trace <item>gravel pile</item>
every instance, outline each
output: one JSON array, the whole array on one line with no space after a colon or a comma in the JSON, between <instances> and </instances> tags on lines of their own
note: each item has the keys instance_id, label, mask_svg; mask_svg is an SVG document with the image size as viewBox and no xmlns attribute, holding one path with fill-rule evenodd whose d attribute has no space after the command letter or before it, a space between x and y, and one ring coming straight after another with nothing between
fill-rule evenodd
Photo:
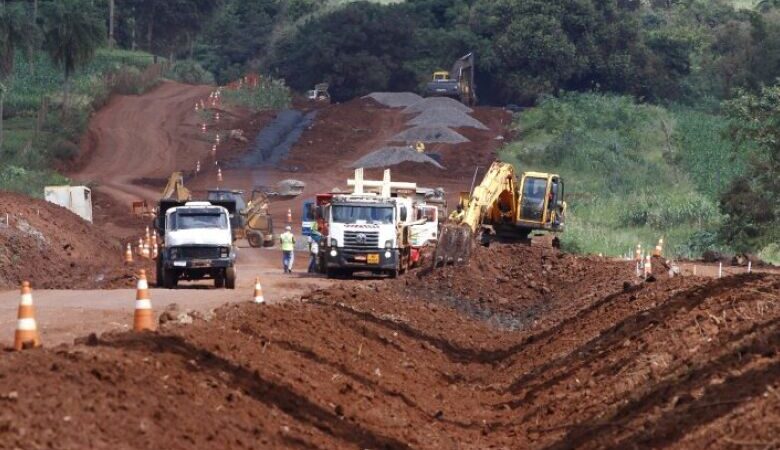
<instances>
[{"instance_id":1,"label":"gravel pile","mask_svg":"<svg viewBox=\"0 0 780 450\"><path fill-rule=\"evenodd\" d=\"M407 122L409 125L430 127L435 126L440 126L456 128L465 127L469 127L488 131L488 127L481 122L475 119L465 112L458 109L447 107L437 107L435 108L427 109Z\"/></svg>"},{"instance_id":2,"label":"gravel pile","mask_svg":"<svg viewBox=\"0 0 780 450\"><path fill-rule=\"evenodd\" d=\"M443 143L456 144L470 142L467 138L453 130L443 126L437 126L429 127L417 126L404 131L392 137L389 142L402 142L411 143L419 141L426 143Z\"/></svg>"},{"instance_id":3,"label":"gravel pile","mask_svg":"<svg viewBox=\"0 0 780 450\"><path fill-rule=\"evenodd\" d=\"M395 108L408 107L423 101L422 97L414 93L408 92L376 92L363 97L372 99L381 104L388 107Z\"/></svg>"},{"instance_id":4,"label":"gravel pile","mask_svg":"<svg viewBox=\"0 0 780 450\"><path fill-rule=\"evenodd\" d=\"M405 113L414 114L421 113L427 110L441 108L448 109L452 109L466 113L470 113L474 111L462 103L452 98L446 97L430 97L422 99L419 101L406 107L403 111Z\"/></svg>"},{"instance_id":5,"label":"gravel pile","mask_svg":"<svg viewBox=\"0 0 780 450\"><path fill-rule=\"evenodd\" d=\"M366 155L356 161L352 165L353 168L382 168L399 164L404 162L423 163L430 164L441 170L445 168L431 157L423 153L420 153L409 147L390 147L384 147Z\"/></svg>"}]
</instances>

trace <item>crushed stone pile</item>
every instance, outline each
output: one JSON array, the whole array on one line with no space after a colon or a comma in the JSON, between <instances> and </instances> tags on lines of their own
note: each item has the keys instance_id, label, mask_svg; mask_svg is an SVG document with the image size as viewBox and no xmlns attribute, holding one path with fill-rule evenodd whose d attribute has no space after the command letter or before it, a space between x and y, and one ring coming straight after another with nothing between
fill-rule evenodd
<instances>
[{"instance_id":1,"label":"crushed stone pile","mask_svg":"<svg viewBox=\"0 0 780 450\"><path fill-rule=\"evenodd\" d=\"M375 92L363 97L372 99L382 105L392 108L404 108L418 103L422 101L423 97L411 92Z\"/></svg>"},{"instance_id":2,"label":"crushed stone pile","mask_svg":"<svg viewBox=\"0 0 780 450\"><path fill-rule=\"evenodd\" d=\"M357 168L383 168L407 162L426 164L430 164L439 169L445 169L440 163L424 153L421 153L408 146L404 147L395 147L394 146L381 148L364 156L353 163L350 167Z\"/></svg>"},{"instance_id":3,"label":"crushed stone pile","mask_svg":"<svg viewBox=\"0 0 780 450\"><path fill-rule=\"evenodd\" d=\"M407 124L417 126L423 126L428 127L439 126L455 128L468 127L483 130L488 130L487 126L463 111L455 108L445 107L437 107L426 109L408 121Z\"/></svg>"},{"instance_id":4,"label":"crushed stone pile","mask_svg":"<svg viewBox=\"0 0 780 450\"><path fill-rule=\"evenodd\" d=\"M420 113L430 109L435 109L440 108L457 110L466 113L473 113L472 109L455 99L447 97L428 97L430 98L425 98L420 101L405 107L403 111L404 113L413 114Z\"/></svg>"},{"instance_id":5,"label":"crushed stone pile","mask_svg":"<svg viewBox=\"0 0 780 450\"><path fill-rule=\"evenodd\" d=\"M402 142L411 143L419 141L426 143L441 143L456 144L468 142L470 141L459 133L449 128L441 126L426 127L418 126L406 130L396 135L389 139L390 142Z\"/></svg>"},{"instance_id":6,"label":"crushed stone pile","mask_svg":"<svg viewBox=\"0 0 780 450\"><path fill-rule=\"evenodd\" d=\"M132 287L134 272L144 265L136 257L136 266L122 266L123 249L120 243L107 237L104 231L66 209L48 202L18 194L2 192L0 196L0 288L16 289L24 280L32 282L33 288L65 289L74 288L101 288Z\"/></svg>"}]
</instances>

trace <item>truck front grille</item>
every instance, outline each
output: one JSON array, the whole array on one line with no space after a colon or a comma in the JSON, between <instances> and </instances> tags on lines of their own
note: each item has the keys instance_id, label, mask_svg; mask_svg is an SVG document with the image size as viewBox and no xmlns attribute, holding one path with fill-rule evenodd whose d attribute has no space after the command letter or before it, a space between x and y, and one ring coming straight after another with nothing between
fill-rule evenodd
<instances>
[{"instance_id":1,"label":"truck front grille","mask_svg":"<svg viewBox=\"0 0 780 450\"><path fill-rule=\"evenodd\" d=\"M202 247L192 246L190 247L179 247L179 251L178 253L180 258L189 259L215 259L220 257L220 247Z\"/></svg>"},{"instance_id":2,"label":"truck front grille","mask_svg":"<svg viewBox=\"0 0 780 450\"><path fill-rule=\"evenodd\" d=\"M361 231L345 231L344 236L344 247L348 249L379 249L379 232Z\"/></svg>"}]
</instances>

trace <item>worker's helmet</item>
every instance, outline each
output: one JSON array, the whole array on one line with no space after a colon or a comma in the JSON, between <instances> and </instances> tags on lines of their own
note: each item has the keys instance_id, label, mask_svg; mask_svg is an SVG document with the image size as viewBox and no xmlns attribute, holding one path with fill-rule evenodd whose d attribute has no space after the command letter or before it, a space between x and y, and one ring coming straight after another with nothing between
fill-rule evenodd
<instances>
[{"instance_id":1,"label":"worker's helmet","mask_svg":"<svg viewBox=\"0 0 780 450\"><path fill-rule=\"evenodd\" d=\"M289 225L285 227L286 232L287 231L291 231L292 230L291 225L290 227Z\"/></svg>"}]
</instances>

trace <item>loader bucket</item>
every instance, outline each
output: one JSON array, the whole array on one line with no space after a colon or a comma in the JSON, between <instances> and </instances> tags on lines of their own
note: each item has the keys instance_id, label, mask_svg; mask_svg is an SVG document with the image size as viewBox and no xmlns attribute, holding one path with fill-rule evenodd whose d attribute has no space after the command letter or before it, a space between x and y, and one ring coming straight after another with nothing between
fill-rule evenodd
<instances>
[{"instance_id":1,"label":"loader bucket","mask_svg":"<svg viewBox=\"0 0 780 450\"><path fill-rule=\"evenodd\" d=\"M442 228L440 235L433 257L433 267L443 267L447 265L464 265L468 263L470 256L473 243L473 234L470 228L464 225L446 224Z\"/></svg>"}]
</instances>

